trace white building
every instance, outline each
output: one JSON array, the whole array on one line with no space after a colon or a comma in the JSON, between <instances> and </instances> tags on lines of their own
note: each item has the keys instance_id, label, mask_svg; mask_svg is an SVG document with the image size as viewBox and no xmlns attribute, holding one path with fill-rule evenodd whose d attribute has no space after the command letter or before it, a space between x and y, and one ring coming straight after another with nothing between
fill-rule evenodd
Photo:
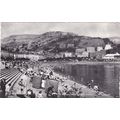
<instances>
[{"instance_id":1,"label":"white building","mask_svg":"<svg viewBox=\"0 0 120 120\"><path fill-rule=\"evenodd\" d=\"M39 60L39 55L29 54L28 56L30 60L37 61Z\"/></svg>"},{"instance_id":2,"label":"white building","mask_svg":"<svg viewBox=\"0 0 120 120\"><path fill-rule=\"evenodd\" d=\"M103 50L103 47L102 46L98 46L97 49L97 51L99 51Z\"/></svg>"},{"instance_id":3,"label":"white building","mask_svg":"<svg viewBox=\"0 0 120 120\"><path fill-rule=\"evenodd\" d=\"M107 60L114 59L115 59L116 56L120 56L120 54L118 53L114 53L116 54L107 54L102 58Z\"/></svg>"},{"instance_id":4,"label":"white building","mask_svg":"<svg viewBox=\"0 0 120 120\"><path fill-rule=\"evenodd\" d=\"M89 53L85 51L82 53L83 58L84 57L88 57L89 55Z\"/></svg>"},{"instance_id":5,"label":"white building","mask_svg":"<svg viewBox=\"0 0 120 120\"><path fill-rule=\"evenodd\" d=\"M88 57L89 55L89 53L85 51L83 52L81 53L83 54L78 54L77 57Z\"/></svg>"},{"instance_id":6,"label":"white building","mask_svg":"<svg viewBox=\"0 0 120 120\"><path fill-rule=\"evenodd\" d=\"M34 61L38 61L40 57L39 55L29 54L14 54L14 58L17 59L18 58L22 58L29 59Z\"/></svg>"},{"instance_id":7,"label":"white building","mask_svg":"<svg viewBox=\"0 0 120 120\"><path fill-rule=\"evenodd\" d=\"M113 48L112 47L111 44L106 44L105 49L105 50L109 50Z\"/></svg>"},{"instance_id":8,"label":"white building","mask_svg":"<svg viewBox=\"0 0 120 120\"><path fill-rule=\"evenodd\" d=\"M65 57L72 57L72 53L70 52L65 52Z\"/></svg>"},{"instance_id":9,"label":"white building","mask_svg":"<svg viewBox=\"0 0 120 120\"><path fill-rule=\"evenodd\" d=\"M106 55L101 59L107 60L110 59L114 59L114 54L108 54Z\"/></svg>"},{"instance_id":10,"label":"white building","mask_svg":"<svg viewBox=\"0 0 120 120\"><path fill-rule=\"evenodd\" d=\"M68 43L67 48L74 48L74 44L69 44Z\"/></svg>"}]
</instances>

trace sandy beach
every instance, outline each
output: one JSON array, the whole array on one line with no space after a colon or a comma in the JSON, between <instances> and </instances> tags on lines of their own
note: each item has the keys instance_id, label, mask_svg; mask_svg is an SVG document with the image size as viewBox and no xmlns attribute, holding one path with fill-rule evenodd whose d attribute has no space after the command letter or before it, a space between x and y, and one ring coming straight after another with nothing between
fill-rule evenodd
<instances>
[{"instance_id":1,"label":"sandy beach","mask_svg":"<svg viewBox=\"0 0 120 120\"><path fill-rule=\"evenodd\" d=\"M113 97L111 95L107 94L104 93L100 91L98 95L97 96L96 91L91 88L89 88L86 86L76 82L70 79L70 77L68 76L63 75L55 72L53 69L57 64L58 66L66 64L66 63L59 63L60 64L56 63L58 64L51 62L53 63L43 63L41 64L41 68L48 69L52 70L53 72L54 77L57 78L58 78L59 82L59 86L58 90L62 90L63 88L63 84L64 86L67 85L69 89L75 82L77 88L80 88L82 91L81 97L83 98L87 97L85 98L90 98L94 97L103 98L101 97L105 98L107 97L108 98ZM71 64L69 63L67 63L67 64ZM60 81L61 79L62 81L63 82ZM93 64L95 63L90 63ZM84 63L85 65L85 62Z\"/></svg>"},{"instance_id":2,"label":"sandy beach","mask_svg":"<svg viewBox=\"0 0 120 120\"><path fill-rule=\"evenodd\" d=\"M33 71L38 74L39 72L39 70L43 70L45 73L43 74L48 75L51 70L53 74L51 79L59 81L58 82L58 98L61 98L61 92L62 92L66 89L68 90L66 91L71 91L72 88L75 84L75 88L79 90L80 90L81 93L80 93L78 97L81 98L110 98L114 97L109 94L105 93L101 91L97 91L91 87L90 88L87 86L77 82L73 79L71 79L71 76L56 72L54 68L57 67L65 66L66 64L80 64L78 63L68 62L68 63L66 61L62 62L42 62L32 63L34 64ZM15 93L16 94L20 94L20 91L21 87L19 85L20 80L23 79L23 82L25 86L25 88L23 92L25 92L22 94L26 94L26 92L29 88L30 89L36 94L34 95L38 95L41 90L43 94L43 98L47 98L46 97L45 89L38 88L38 89L33 87L34 85L33 86L34 81L32 82L31 83L31 79L30 77L26 75L22 75L21 77L16 83L13 88L13 90ZM74 98L72 97L76 96L76 93L74 93L75 94L68 97L70 98ZM91 62L90 62L91 65L97 63ZM81 64L85 64L85 62L81 62ZM41 79L38 79L38 84L40 80ZM102 64L101 62L97 64ZM40 77L39 75L36 76ZM88 62L87 62L88 64L90 63ZM66 87L67 85L67 89ZM62 97L64 97L63 95Z\"/></svg>"}]
</instances>

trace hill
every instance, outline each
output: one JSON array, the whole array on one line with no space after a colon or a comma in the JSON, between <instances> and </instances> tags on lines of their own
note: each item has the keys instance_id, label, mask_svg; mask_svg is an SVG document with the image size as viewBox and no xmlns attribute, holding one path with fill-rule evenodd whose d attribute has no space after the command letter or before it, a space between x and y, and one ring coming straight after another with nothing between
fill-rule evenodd
<instances>
[{"instance_id":1,"label":"hill","mask_svg":"<svg viewBox=\"0 0 120 120\"><path fill-rule=\"evenodd\" d=\"M104 46L108 43L113 44L109 39L109 38L92 37L86 36L80 36L76 34L67 32L55 31L51 31L53 32L47 32L43 34L37 35L30 35L32 34L24 35L13 35L6 38L2 39L2 49L7 50L13 52L25 52L23 53L29 52L33 52L31 51L37 52L44 51L48 52L52 52L69 51L73 51L77 48L85 48L91 46L95 47L100 46Z\"/></svg>"},{"instance_id":2,"label":"hill","mask_svg":"<svg viewBox=\"0 0 120 120\"><path fill-rule=\"evenodd\" d=\"M115 44L120 44L120 37L111 37L110 40L111 41Z\"/></svg>"}]
</instances>

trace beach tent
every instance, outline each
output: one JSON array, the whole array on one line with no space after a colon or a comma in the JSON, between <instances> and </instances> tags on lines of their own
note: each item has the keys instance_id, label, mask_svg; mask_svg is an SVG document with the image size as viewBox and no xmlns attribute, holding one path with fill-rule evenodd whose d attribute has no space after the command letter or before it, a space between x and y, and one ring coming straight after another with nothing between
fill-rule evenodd
<instances>
[{"instance_id":1,"label":"beach tent","mask_svg":"<svg viewBox=\"0 0 120 120\"><path fill-rule=\"evenodd\" d=\"M0 63L0 69L4 69L5 67L5 66L1 61Z\"/></svg>"},{"instance_id":2,"label":"beach tent","mask_svg":"<svg viewBox=\"0 0 120 120\"><path fill-rule=\"evenodd\" d=\"M33 87L37 89L41 88L41 85L42 81L41 77L37 76L34 76L32 82L33 83Z\"/></svg>"},{"instance_id":3,"label":"beach tent","mask_svg":"<svg viewBox=\"0 0 120 120\"><path fill-rule=\"evenodd\" d=\"M45 89L46 92L50 86L51 88L53 86L56 92L58 92L58 81L50 79L48 80L46 80Z\"/></svg>"}]
</instances>

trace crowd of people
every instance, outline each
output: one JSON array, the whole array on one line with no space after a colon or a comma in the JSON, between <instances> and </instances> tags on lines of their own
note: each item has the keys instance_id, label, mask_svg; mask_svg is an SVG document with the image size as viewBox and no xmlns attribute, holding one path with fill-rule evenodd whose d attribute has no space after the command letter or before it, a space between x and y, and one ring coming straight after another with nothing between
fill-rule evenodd
<instances>
[{"instance_id":1,"label":"crowd of people","mask_svg":"<svg viewBox=\"0 0 120 120\"><path fill-rule=\"evenodd\" d=\"M30 83L27 84L32 84L32 88L34 86L33 83L35 77L39 77L39 90L37 87L37 92L36 92L32 89L28 87L27 86L25 82L24 84L24 78L20 78L22 79L18 82L18 86L20 87L20 95L19 93L18 97L23 97L38 98L49 97L47 98L65 97L65 98L70 97L81 97L82 92L82 88L81 87L77 87L75 82L74 81L72 85L66 85L62 79L54 75L54 72L49 68L51 67L42 67L38 62L32 61L22 61L16 60L18 61L2 61L5 66L5 69L14 68L18 69L21 72L30 79ZM4 78L3 80L1 80L0 84L3 95L2 97L7 97L11 94L10 87L12 85L6 83ZM97 95L98 91L98 86L94 86L94 88L93 88L96 92ZM88 85L88 88L91 88L91 83L94 83L93 79ZM50 82L52 83L50 83L46 85L49 81ZM55 82L52 82L53 80ZM34 89L36 89L35 87ZM25 93L24 91L25 89ZM60 86L62 87L59 87Z\"/></svg>"},{"instance_id":2,"label":"crowd of people","mask_svg":"<svg viewBox=\"0 0 120 120\"><path fill-rule=\"evenodd\" d=\"M79 97L77 98L81 97L82 92L82 88L80 87L81 88L76 87L76 83L75 83L71 86L67 86L69 85L62 84L63 88L62 90L59 90L59 96L64 98L68 98L71 97L69 98L74 97L76 98Z\"/></svg>"},{"instance_id":3,"label":"crowd of people","mask_svg":"<svg viewBox=\"0 0 120 120\"><path fill-rule=\"evenodd\" d=\"M22 77L18 83L18 87L20 88L19 94L23 94L26 96L24 97L33 97L31 98L38 97L43 97L43 91L40 89L43 89L46 93L46 97L52 97L52 96L54 97L55 95L52 95L55 94L54 87L54 85L50 85L47 89L48 90L44 90L46 86L45 87L46 81L47 80L53 79L53 75L52 71L47 71L43 69L42 70L40 66L39 66L37 62L29 61L23 61L17 60L19 61L2 61L2 63L5 67L5 69L9 69L14 68L19 70L23 75L28 77L30 79L30 83L27 82L27 78L26 81L24 77ZM2 92L0 93L2 93L2 97L7 97L12 94L11 93L12 90L9 89L10 86L11 88L11 84L6 84L6 79L1 79L0 84L0 88ZM31 84L33 84L34 78L37 78L35 77L39 77L39 79L40 83L39 81L40 86L39 84L40 88L39 86L40 91L38 93L34 92L31 88L28 88L26 87L30 85L26 85L26 83ZM51 94L52 92L53 94ZM24 96L20 96L22 97ZM19 95L18 96L20 97Z\"/></svg>"}]
</instances>

